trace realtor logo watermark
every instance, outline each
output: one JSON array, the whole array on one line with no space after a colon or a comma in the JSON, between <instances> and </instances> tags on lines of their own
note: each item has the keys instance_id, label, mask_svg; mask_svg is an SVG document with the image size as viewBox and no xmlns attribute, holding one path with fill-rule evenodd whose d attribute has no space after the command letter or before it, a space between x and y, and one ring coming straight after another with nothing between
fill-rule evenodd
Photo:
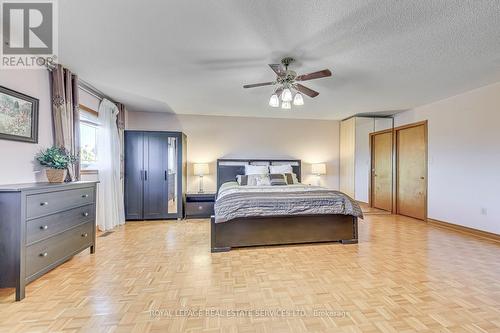
<instances>
[{"instance_id":1,"label":"realtor logo watermark","mask_svg":"<svg viewBox=\"0 0 500 333\"><path fill-rule=\"evenodd\" d=\"M28 1L16 0L3 0L1 3L2 34L1 60L0 67L3 69L44 69L49 65L55 63L57 56L57 45L58 41L57 28L57 15L56 0L48 0L40 1L34 0Z\"/></svg>"}]
</instances>

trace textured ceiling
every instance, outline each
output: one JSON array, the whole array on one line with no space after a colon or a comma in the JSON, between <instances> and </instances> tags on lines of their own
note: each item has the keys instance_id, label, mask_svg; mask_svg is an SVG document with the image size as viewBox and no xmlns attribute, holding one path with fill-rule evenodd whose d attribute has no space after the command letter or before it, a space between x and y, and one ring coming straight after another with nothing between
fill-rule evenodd
<instances>
[{"instance_id":1,"label":"textured ceiling","mask_svg":"<svg viewBox=\"0 0 500 333\"><path fill-rule=\"evenodd\" d=\"M347 1L215 0L144 1L122 0L65 0L59 2L60 16L60 60L84 79L112 97L127 104L132 110L217 115L330 119L341 119L356 113L403 110L434 101L500 80L500 1L492 0ZM305 98L305 106L286 111L266 106L273 87L244 90L242 84L274 80L275 76L266 64L279 62L282 56L294 56L299 60L294 68L299 74L326 68L332 69L333 77L307 82L308 86L320 92L316 99Z\"/></svg>"}]
</instances>

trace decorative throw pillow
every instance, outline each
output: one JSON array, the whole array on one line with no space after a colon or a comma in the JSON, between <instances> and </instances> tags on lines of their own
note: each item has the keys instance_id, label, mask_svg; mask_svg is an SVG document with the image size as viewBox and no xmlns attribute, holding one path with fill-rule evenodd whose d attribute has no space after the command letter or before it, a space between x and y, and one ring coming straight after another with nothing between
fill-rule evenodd
<instances>
[{"instance_id":1,"label":"decorative throw pillow","mask_svg":"<svg viewBox=\"0 0 500 333\"><path fill-rule=\"evenodd\" d=\"M298 176L294 173L285 173L284 175L288 185L294 184L298 184L299 183L297 177Z\"/></svg>"},{"instance_id":2,"label":"decorative throw pillow","mask_svg":"<svg viewBox=\"0 0 500 333\"><path fill-rule=\"evenodd\" d=\"M281 185L287 185L287 181L284 174L270 174L269 177L270 181L270 185L274 186Z\"/></svg>"},{"instance_id":3,"label":"decorative throw pillow","mask_svg":"<svg viewBox=\"0 0 500 333\"><path fill-rule=\"evenodd\" d=\"M271 185L269 176L267 175L255 175L256 177L256 186L269 186Z\"/></svg>"}]
</instances>

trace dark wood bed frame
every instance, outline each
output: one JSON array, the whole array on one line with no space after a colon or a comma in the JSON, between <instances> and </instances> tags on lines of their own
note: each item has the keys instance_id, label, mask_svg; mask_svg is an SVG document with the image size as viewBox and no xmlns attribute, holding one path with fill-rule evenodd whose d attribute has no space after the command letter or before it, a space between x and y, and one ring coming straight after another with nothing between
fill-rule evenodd
<instances>
[{"instance_id":1,"label":"dark wood bed frame","mask_svg":"<svg viewBox=\"0 0 500 333\"><path fill-rule=\"evenodd\" d=\"M215 217L211 216L211 252L223 252L238 247L299 244L304 243L331 242L340 242L344 244L358 243L358 224L357 217L349 215L292 215L288 216L251 217L239 218L220 223L215 223ZM297 174L298 180L301 181L301 160L229 159L218 159L217 164L217 192L223 183L235 180L237 175L244 174L245 164L252 164L256 165L263 164L273 165L286 164L292 164L293 171Z\"/></svg>"}]
</instances>

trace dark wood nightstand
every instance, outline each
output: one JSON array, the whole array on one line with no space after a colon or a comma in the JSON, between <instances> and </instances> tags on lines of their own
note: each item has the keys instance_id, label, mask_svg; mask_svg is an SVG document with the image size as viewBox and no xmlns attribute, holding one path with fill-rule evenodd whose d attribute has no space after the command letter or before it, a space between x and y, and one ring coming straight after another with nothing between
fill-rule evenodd
<instances>
[{"instance_id":1,"label":"dark wood nightstand","mask_svg":"<svg viewBox=\"0 0 500 333\"><path fill-rule=\"evenodd\" d=\"M186 193L186 218L208 218L214 214L214 205L216 193Z\"/></svg>"}]
</instances>

